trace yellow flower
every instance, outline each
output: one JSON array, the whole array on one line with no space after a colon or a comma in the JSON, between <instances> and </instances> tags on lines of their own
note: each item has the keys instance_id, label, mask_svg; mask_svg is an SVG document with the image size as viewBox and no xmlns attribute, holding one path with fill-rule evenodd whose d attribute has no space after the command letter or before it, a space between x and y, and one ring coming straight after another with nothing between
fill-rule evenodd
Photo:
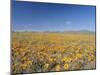
<instances>
[{"instance_id":1,"label":"yellow flower","mask_svg":"<svg viewBox=\"0 0 100 75\"><path fill-rule=\"evenodd\" d=\"M27 60L26 56L24 56L21 60L25 61L26 60Z\"/></svg>"},{"instance_id":2,"label":"yellow flower","mask_svg":"<svg viewBox=\"0 0 100 75\"><path fill-rule=\"evenodd\" d=\"M49 66L49 64L45 64L44 67L44 69L47 69Z\"/></svg>"},{"instance_id":3,"label":"yellow flower","mask_svg":"<svg viewBox=\"0 0 100 75\"><path fill-rule=\"evenodd\" d=\"M56 65L55 69L56 71L60 71L61 69L59 64L57 65Z\"/></svg>"},{"instance_id":4,"label":"yellow flower","mask_svg":"<svg viewBox=\"0 0 100 75\"><path fill-rule=\"evenodd\" d=\"M61 58L61 54L60 54L56 56L58 57L56 58Z\"/></svg>"},{"instance_id":5,"label":"yellow flower","mask_svg":"<svg viewBox=\"0 0 100 75\"><path fill-rule=\"evenodd\" d=\"M21 64L22 69L26 69L27 65L28 64Z\"/></svg>"},{"instance_id":6,"label":"yellow flower","mask_svg":"<svg viewBox=\"0 0 100 75\"><path fill-rule=\"evenodd\" d=\"M88 56L88 60L89 62L93 60L95 58L92 56Z\"/></svg>"},{"instance_id":7,"label":"yellow flower","mask_svg":"<svg viewBox=\"0 0 100 75\"><path fill-rule=\"evenodd\" d=\"M71 62L73 60L69 57L64 57L62 60L62 61L67 62Z\"/></svg>"},{"instance_id":8,"label":"yellow flower","mask_svg":"<svg viewBox=\"0 0 100 75\"><path fill-rule=\"evenodd\" d=\"M69 67L69 65L68 64L64 64L64 69L68 69Z\"/></svg>"},{"instance_id":9,"label":"yellow flower","mask_svg":"<svg viewBox=\"0 0 100 75\"><path fill-rule=\"evenodd\" d=\"M56 61L56 58L52 59L55 61Z\"/></svg>"},{"instance_id":10,"label":"yellow flower","mask_svg":"<svg viewBox=\"0 0 100 75\"><path fill-rule=\"evenodd\" d=\"M82 56L83 55L79 53L77 54L76 55L77 58L81 58Z\"/></svg>"},{"instance_id":11,"label":"yellow flower","mask_svg":"<svg viewBox=\"0 0 100 75\"><path fill-rule=\"evenodd\" d=\"M28 64L31 65L32 65L32 61L28 61Z\"/></svg>"}]
</instances>

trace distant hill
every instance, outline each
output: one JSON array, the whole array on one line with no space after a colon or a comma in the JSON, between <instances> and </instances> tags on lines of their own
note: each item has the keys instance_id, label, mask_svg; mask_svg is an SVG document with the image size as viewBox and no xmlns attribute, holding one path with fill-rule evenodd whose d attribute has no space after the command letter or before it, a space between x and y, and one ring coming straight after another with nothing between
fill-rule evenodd
<instances>
[{"instance_id":1,"label":"distant hill","mask_svg":"<svg viewBox=\"0 0 100 75\"><path fill-rule=\"evenodd\" d=\"M64 33L78 33L89 34L95 34L95 32L86 30L81 30L77 31L64 31Z\"/></svg>"},{"instance_id":2,"label":"distant hill","mask_svg":"<svg viewBox=\"0 0 100 75\"><path fill-rule=\"evenodd\" d=\"M95 34L95 32L87 30L80 30L78 31L12 31L15 32L36 32L34 33L39 32L52 33L66 33L79 34Z\"/></svg>"}]
</instances>

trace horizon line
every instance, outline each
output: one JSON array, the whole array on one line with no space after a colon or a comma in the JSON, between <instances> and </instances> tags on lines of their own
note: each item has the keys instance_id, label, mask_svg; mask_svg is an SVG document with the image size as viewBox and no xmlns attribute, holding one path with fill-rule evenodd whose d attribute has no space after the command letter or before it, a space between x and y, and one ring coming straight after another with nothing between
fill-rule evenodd
<instances>
[{"instance_id":1,"label":"horizon line","mask_svg":"<svg viewBox=\"0 0 100 75\"><path fill-rule=\"evenodd\" d=\"M23 30L25 29L21 30L13 30L13 29L10 31L17 32L69 32L70 31L75 32L73 31L77 32L79 31L83 31L87 32L85 31L90 32L96 32L96 28L92 29L93 30L89 29L75 29L71 30L73 29L63 30Z\"/></svg>"}]
</instances>

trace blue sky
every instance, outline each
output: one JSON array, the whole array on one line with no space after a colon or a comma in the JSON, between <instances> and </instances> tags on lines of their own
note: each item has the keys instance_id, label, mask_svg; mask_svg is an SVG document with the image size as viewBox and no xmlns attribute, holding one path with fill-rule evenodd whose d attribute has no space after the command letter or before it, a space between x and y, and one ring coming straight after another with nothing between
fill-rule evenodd
<instances>
[{"instance_id":1,"label":"blue sky","mask_svg":"<svg viewBox=\"0 0 100 75\"><path fill-rule=\"evenodd\" d=\"M76 5L62 4L58 5L60 4L49 4L45 3L31 2L27 2L13 1L12 6L12 30L15 31L73 31L84 30L95 31L95 6L90 6Z\"/></svg>"}]
</instances>

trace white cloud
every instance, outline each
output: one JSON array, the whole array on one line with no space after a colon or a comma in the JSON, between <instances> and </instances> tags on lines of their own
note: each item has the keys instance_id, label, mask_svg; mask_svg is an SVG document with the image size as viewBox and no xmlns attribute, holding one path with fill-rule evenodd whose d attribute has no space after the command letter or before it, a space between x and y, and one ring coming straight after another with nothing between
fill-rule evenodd
<instances>
[{"instance_id":1,"label":"white cloud","mask_svg":"<svg viewBox=\"0 0 100 75\"><path fill-rule=\"evenodd\" d=\"M21 25L25 28L27 28L32 26L32 24L29 24L25 25Z\"/></svg>"},{"instance_id":2,"label":"white cloud","mask_svg":"<svg viewBox=\"0 0 100 75\"><path fill-rule=\"evenodd\" d=\"M23 25L24 28L27 28L27 25Z\"/></svg>"}]
</instances>

